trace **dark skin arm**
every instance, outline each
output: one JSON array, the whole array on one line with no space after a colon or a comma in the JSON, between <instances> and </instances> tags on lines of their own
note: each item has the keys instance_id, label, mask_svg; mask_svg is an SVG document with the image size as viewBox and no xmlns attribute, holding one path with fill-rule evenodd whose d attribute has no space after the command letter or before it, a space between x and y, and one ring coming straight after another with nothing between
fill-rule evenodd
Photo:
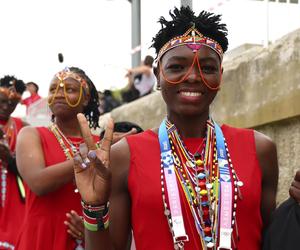
<instances>
[{"instance_id":1,"label":"dark skin arm","mask_svg":"<svg viewBox=\"0 0 300 250\"><path fill-rule=\"evenodd\" d=\"M127 184L128 173L130 161L130 154L129 147L126 140L124 139L112 147L111 154L112 185L112 189L110 199L110 235L113 243L114 249L118 250L127 249L127 244L130 239L131 225L130 221L131 207L131 203L128 191Z\"/></svg>"},{"instance_id":2,"label":"dark skin arm","mask_svg":"<svg viewBox=\"0 0 300 250\"><path fill-rule=\"evenodd\" d=\"M41 144L39 135L36 129L32 127L24 127L20 132L18 136L17 144L16 149L17 166L20 174L29 187L35 194L40 195L44 195L48 193L56 190L60 187L72 180L74 176L73 171L73 160L68 160L64 162L46 168L45 163L43 151Z\"/></svg>"},{"instance_id":3,"label":"dark skin arm","mask_svg":"<svg viewBox=\"0 0 300 250\"><path fill-rule=\"evenodd\" d=\"M297 202L300 204L300 171L299 169L296 173L294 178L291 184L289 191L290 196Z\"/></svg>"},{"instance_id":4,"label":"dark skin arm","mask_svg":"<svg viewBox=\"0 0 300 250\"><path fill-rule=\"evenodd\" d=\"M86 250L106 250L110 249L117 250L125 250L130 248L129 245L131 235L130 212L130 200L127 188L127 180L130 152L126 140L123 139L111 148L111 162L110 166L112 174L112 183L111 194L109 200L110 204L109 213L110 219L109 230L96 232L92 232L86 229L85 232ZM103 242L111 242L107 245L103 244Z\"/></svg>"},{"instance_id":5,"label":"dark skin arm","mask_svg":"<svg viewBox=\"0 0 300 250\"><path fill-rule=\"evenodd\" d=\"M70 211L72 212L66 214L67 219L64 223L68 228L67 232L75 238L82 239L80 238L84 237L84 227L82 218L74 211ZM119 141L123 138L129 135L134 134L137 132L136 129L132 129L132 130L126 133L122 132L113 132L113 135L112 144L114 144ZM127 186L127 183L124 184Z\"/></svg>"},{"instance_id":6,"label":"dark skin arm","mask_svg":"<svg viewBox=\"0 0 300 250\"><path fill-rule=\"evenodd\" d=\"M109 210L110 222L109 229L96 232L85 230L86 250L111 250L109 249L119 250L128 249L130 238L131 227L130 222L130 200L127 188L127 179L130 160L130 153L127 141L123 139L114 145L110 151L110 146L113 135L113 121L110 120L106 129L103 141L100 149L95 149L91 139L90 132L85 117L79 114L78 118L82 134L88 149L95 152L97 157L93 160L90 156L91 163L89 168L83 170L80 166L80 161L76 159L74 167L75 173L76 183L83 200L88 204L105 204L109 198L110 205Z\"/></svg>"},{"instance_id":7,"label":"dark skin arm","mask_svg":"<svg viewBox=\"0 0 300 250\"><path fill-rule=\"evenodd\" d=\"M262 172L262 183L261 206L261 212L263 223L263 230L266 229L270 222L272 212L276 209L276 197L278 181L278 169L277 154L276 145L266 136L256 131L255 132L255 136L256 150L258 158Z\"/></svg>"}]
</instances>

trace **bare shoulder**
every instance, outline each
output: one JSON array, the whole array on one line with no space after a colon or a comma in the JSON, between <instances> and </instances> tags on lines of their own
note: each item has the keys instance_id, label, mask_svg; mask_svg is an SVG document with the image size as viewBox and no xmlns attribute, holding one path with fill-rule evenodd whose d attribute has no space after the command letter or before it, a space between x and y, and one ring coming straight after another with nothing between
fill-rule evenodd
<instances>
[{"instance_id":1,"label":"bare shoulder","mask_svg":"<svg viewBox=\"0 0 300 250\"><path fill-rule=\"evenodd\" d=\"M111 166L113 185L115 181L119 184L120 184L127 189L127 181L130 163L130 150L126 138L123 138L112 146L110 156L110 166Z\"/></svg>"},{"instance_id":2,"label":"bare shoulder","mask_svg":"<svg viewBox=\"0 0 300 250\"><path fill-rule=\"evenodd\" d=\"M274 183L278 177L278 170L277 151L276 144L267 136L257 131L254 132L255 139L256 151L260 166L262 170L264 182L268 178L269 180L274 179Z\"/></svg>"},{"instance_id":3,"label":"bare shoulder","mask_svg":"<svg viewBox=\"0 0 300 250\"><path fill-rule=\"evenodd\" d=\"M35 127L29 126L24 126L26 127L22 127L18 135L18 140L20 140L25 137L25 138L32 137L30 136L34 137L39 136L38 133L37 129Z\"/></svg>"},{"instance_id":4,"label":"bare shoulder","mask_svg":"<svg viewBox=\"0 0 300 250\"><path fill-rule=\"evenodd\" d=\"M130 159L130 153L129 146L126 139L124 138L121 139L121 140L116 143L112 145L111 150L111 159L112 161L120 159L124 159L128 157L128 155Z\"/></svg>"},{"instance_id":5,"label":"bare shoulder","mask_svg":"<svg viewBox=\"0 0 300 250\"><path fill-rule=\"evenodd\" d=\"M257 153L257 154L262 156L266 154L275 153L276 153L276 145L272 140L271 138L260 132L256 131L254 131L255 142Z\"/></svg>"}]
</instances>

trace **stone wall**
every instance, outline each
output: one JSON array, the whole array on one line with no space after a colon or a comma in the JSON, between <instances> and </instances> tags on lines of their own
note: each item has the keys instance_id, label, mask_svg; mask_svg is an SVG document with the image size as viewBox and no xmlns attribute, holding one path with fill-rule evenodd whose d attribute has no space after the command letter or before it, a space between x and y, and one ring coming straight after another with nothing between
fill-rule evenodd
<instances>
[{"instance_id":1,"label":"stone wall","mask_svg":"<svg viewBox=\"0 0 300 250\"><path fill-rule=\"evenodd\" d=\"M280 170L279 182L278 203L288 197L288 189L294 175L296 169L300 168L300 132L300 36L300 29L287 35L275 43L266 48L256 45L245 45L230 52L225 56L223 65L224 69L223 81L221 89L216 98L212 106L212 114L218 122L228 124L239 127L253 128L266 134L277 144L278 157ZM140 125L145 129L159 126L160 122L166 114L166 108L159 92L154 93L129 104L121 106L102 118L99 123L103 126L106 117L111 116L117 121L123 121L125 120L135 122Z\"/></svg>"}]
</instances>

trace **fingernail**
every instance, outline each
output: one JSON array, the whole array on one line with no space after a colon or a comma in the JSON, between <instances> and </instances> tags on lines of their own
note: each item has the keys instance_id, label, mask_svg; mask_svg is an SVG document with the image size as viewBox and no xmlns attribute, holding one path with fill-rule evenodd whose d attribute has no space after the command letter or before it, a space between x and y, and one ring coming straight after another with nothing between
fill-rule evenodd
<instances>
[{"instance_id":1,"label":"fingernail","mask_svg":"<svg viewBox=\"0 0 300 250\"><path fill-rule=\"evenodd\" d=\"M81 167L82 169L86 169L87 167L88 166L84 163L81 163Z\"/></svg>"},{"instance_id":2,"label":"fingernail","mask_svg":"<svg viewBox=\"0 0 300 250\"><path fill-rule=\"evenodd\" d=\"M86 155L88 150L88 149L85 143L81 143L79 146L79 151L82 155Z\"/></svg>"},{"instance_id":3,"label":"fingernail","mask_svg":"<svg viewBox=\"0 0 300 250\"><path fill-rule=\"evenodd\" d=\"M96 152L92 150L88 152L88 157L91 159L95 160L97 157Z\"/></svg>"},{"instance_id":4,"label":"fingernail","mask_svg":"<svg viewBox=\"0 0 300 250\"><path fill-rule=\"evenodd\" d=\"M90 160L87 158L85 158L84 161L85 164L88 165L90 164Z\"/></svg>"},{"instance_id":5,"label":"fingernail","mask_svg":"<svg viewBox=\"0 0 300 250\"><path fill-rule=\"evenodd\" d=\"M77 161L75 162L79 163L81 162L81 158L79 154L76 154L73 159L75 160L73 161Z\"/></svg>"}]
</instances>

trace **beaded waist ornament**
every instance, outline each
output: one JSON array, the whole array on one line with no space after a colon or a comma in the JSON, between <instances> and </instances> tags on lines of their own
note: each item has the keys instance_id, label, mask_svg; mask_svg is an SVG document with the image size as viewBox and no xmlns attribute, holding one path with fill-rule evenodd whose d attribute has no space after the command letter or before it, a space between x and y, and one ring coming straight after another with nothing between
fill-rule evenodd
<instances>
[{"instance_id":1,"label":"beaded waist ornament","mask_svg":"<svg viewBox=\"0 0 300 250\"><path fill-rule=\"evenodd\" d=\"M184 244L189 240L185 230L184 220L181 209L181 202L187 202L194 220L194 224L199 236L199 240L203 250L210 249L233 249L235 242L232 232L235 224L235 220L237 200L239 192L239 186L243 185L239 180L233 168L229 155L225 139L219 126L210 119L207 122L207 128L205 142L205 146L202 153L193 155L188 151L180 137L175 125L165 119L161 124L159 130L159 139L161 151L161 175L162 195L164 207L164 211L173 237L174 249L184 249ZM185 201L180 201L178 185L180 185L182 191L186 197ZM168 198L169 204L168 203L166 197Z\"/></svg>"}]
</instances>

